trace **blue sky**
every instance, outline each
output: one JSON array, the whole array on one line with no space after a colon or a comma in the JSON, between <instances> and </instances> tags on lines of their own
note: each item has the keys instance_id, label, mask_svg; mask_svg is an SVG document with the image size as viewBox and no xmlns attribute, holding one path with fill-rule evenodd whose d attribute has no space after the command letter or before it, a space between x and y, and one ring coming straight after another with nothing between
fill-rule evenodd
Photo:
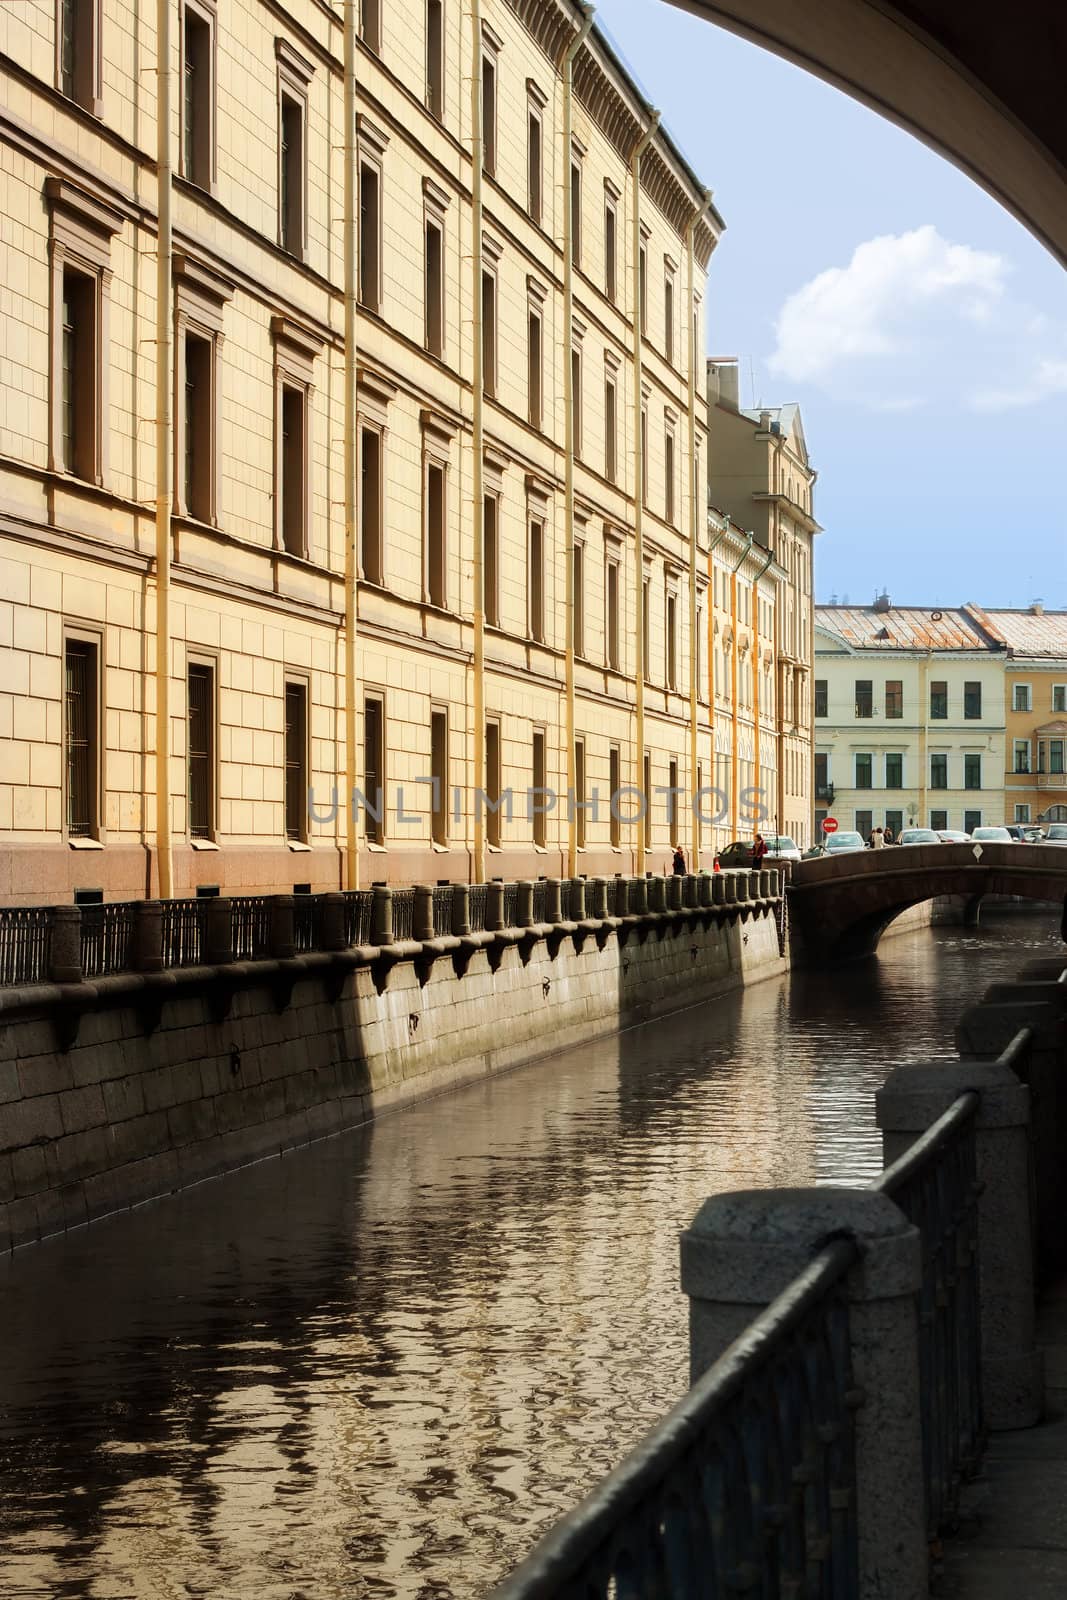
<instances>
[{"instance_id":1,"label":"blue sky","mask_svg":"<svg viewBox=\"0 0 1067 1600\"><path fill-rule=\"evenodd\" d=\"M813 77L659 0L601 0L596 13L701 178L711 187L728 229L713 257L708 288L709 353L742 358L742 404L799 402L818 479L815 512L825 529L816 548L816 598L867 603L883 585L900 604L1025 606L1038 597L1049 607L1067 608L1067 496L1059 480L1067 452L1067 276L1035 240L972 181L907 134Z\"/></svg>"}]
</instances>

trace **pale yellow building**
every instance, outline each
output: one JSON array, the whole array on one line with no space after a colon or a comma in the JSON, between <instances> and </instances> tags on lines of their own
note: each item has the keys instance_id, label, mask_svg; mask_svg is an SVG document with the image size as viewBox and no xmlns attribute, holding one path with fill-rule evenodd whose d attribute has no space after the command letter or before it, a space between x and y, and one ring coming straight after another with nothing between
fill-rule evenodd
<instances>
[{"instance_id":1,"label":"pale yellow building","mask_svg":"<svg viewBox=\"0 0 1067 1600\"><path fill-rule=\"evenodd\" d=\"M1002 659L1004 671L1005 761L1003 821L1018 824L1067 823L1067 612L1047 609L1037 600L1026 610L966 608L981 626Z\"/></svg>"},{"instance_id":2,"label":"pale yellow building","mask_svg":"<svg viewBox=\"0 0 1067 1600\"><path fill-rule=\"evenodd\" d=\"M655 795L648 831L611 819L608 790L693 787L711 763L711 730L698 643L706 626L704 275L722 224L707 193L598 32L565 0L364 0L362 7L172 0L169 72L159 72L155 6L132 13L116 0L23 0L0 8L4 118L0 202L5 227L0 418L0 897L9 902L60 899L92 887L109 897L490 876L658 869L675 832L692 849L697 825ZM349 834L345 794L385 797ZM530 814L528 788L558 793L555 809ZM345 75L345 15L361 18ZM158 139L156 106L170 96L169 138ZM478 817L477 790L506 803ZM599 790L599 815L578 809Z\"/></svg>"},{"instance_id":3,"label":"pale yellow building","mask_svg":"<svg viewBox=\"0 0 1067 1600\"><path fill-rule=\"evenodd\" d=\"M754 773L758 764L763 828L789 835L802 847L812 842L813 723L812 672L814 642L813 605L814 539L821 528L813 516L813 492L817 474L809 459L798 405L748 410L740 408L738 363L730 357L707 362L707 393L709 409L709 495L736 526L752 534L751 554L732 579L726 547L715 558L724 568L715 601L721 651L736 637L742 651L749 650L749 665L741 668L741 690L750 700L732 707L742 756ZM754 673L757 615L761 618L758 645L761 671ZM721 747L739 744L731 732L719 730ZM760 587L760 602L746 593L754 580Z\"/></svg>"}]
</instances>

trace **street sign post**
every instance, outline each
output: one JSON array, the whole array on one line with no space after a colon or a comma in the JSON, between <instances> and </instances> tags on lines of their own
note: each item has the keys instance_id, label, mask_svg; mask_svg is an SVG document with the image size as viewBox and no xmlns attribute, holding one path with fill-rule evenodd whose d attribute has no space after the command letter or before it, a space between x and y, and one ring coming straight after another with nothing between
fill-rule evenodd
<instances>
[{"instance_id":1,"label":"street sign post","mask_svg":"<svg viewBox=\"0 0 1067 1600\"><path fill-rule=\"evenodd\" d=\"M832 834L838 830L838 823L836 819L832 817L826 817L822 823L822 829L825 834Z\"/></svg>"}]
</instances>

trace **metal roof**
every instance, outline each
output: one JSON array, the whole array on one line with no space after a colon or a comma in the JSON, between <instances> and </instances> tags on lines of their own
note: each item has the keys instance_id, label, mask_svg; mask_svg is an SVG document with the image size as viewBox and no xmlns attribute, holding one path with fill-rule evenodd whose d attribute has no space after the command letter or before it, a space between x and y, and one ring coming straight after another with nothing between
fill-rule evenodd
<instances>
[{"instance_id":1,"label":"metal roof","mask_svg":"<svg viewBox=\"0 0 1067 1600\"><path fill-rule=\"evenodd\" d=\"M996 609L985 611L972 604L966 608L990 633L992 637L1006 645L1010 655L1032 657L1067 658L1067 611L1047 611Z\"/></svg>"},{"instance_id":2,"label":"metal roof","mask_svg":"<svg viewBox=\"0 0 1067 1600\"><path fill-rule=\"evenodd\" d=\"M992 651L995 647L963 609L942 609L934 607L890 607L886 609L837 605L818 605L815 609L815 626L836 636L853 649L926 651L931 650L958 651Z\"/></svg>"}]
</instances>

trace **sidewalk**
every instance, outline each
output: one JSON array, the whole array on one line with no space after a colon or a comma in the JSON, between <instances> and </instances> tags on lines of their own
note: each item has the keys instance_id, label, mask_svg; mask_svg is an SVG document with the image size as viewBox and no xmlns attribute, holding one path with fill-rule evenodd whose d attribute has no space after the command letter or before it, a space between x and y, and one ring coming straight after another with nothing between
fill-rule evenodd
<instances>
[{"instance_id":1,"label":"sidewalk","mask_svg":"<svg viewBox=\"0 0 1067 1600\"><path fill-rule=\"evenodd\" d=\"M981 1475L965 1494L964 1511L968 1521L958 1535L945 1541L945 1581L940 1591L958 1600L1064 1600L1067 1595L1067 1282L1043 1295L1038 1317L1038 1341L1046 1353L1046 1418L1033 1429L991 1435Z\"/></svg>"}]
</instances>

